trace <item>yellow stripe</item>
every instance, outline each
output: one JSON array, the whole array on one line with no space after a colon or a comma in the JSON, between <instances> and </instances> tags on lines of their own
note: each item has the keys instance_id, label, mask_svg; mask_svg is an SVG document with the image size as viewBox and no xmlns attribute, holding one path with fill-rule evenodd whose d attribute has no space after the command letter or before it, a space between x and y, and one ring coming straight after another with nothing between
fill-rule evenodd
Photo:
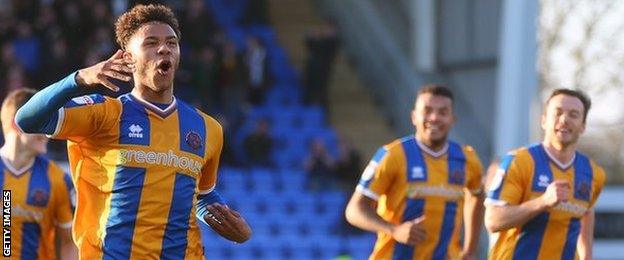
<instances>
[{"instance_id":1,"label":"yellow stripe","mask_svg":"<svg viewBox=\"0 0 624 260\"><path fill-rule=\"evenodd\" d=\"M160 255L163 237L168 220L169 210L171 203L175 181L175 173L180 170L172 167L165 167L161 165L150 165L149 169L146 173L133 236L133 244L131 252L131 258L144 258L147 256L159 258ZM177 112L164 119L161 119L148 110L150 121L150 146L146 147L146 151L165 151L172 150L179 155L179 125Z\"/></svg>"},{"instance_id":2,"label":"yellow stripe","mask_svg":"<svg viewBox=\"0 0 624 260\"><path fill-rule=\"evenodd\" d=\"M164 205L163 201L170 202L173 195L173 190L175 178L175 174L153 171L147 171L145 175L144 186L142 191L134 229L133 242L130 259L143 259L147 257L152 257L159 258L160 254L163 236L168 220L169 207Z\"/></svg>"}]
</instances>

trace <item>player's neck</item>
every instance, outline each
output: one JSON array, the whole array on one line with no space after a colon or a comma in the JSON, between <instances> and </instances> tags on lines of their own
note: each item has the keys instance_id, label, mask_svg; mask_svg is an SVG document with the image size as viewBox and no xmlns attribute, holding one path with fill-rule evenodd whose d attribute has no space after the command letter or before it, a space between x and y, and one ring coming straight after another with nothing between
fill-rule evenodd
<instances>
[{"instance_id":1,"label":"player's neck","mask_svg":"<svg viewBox=\"0 0 624 260\"><path fill-rule=\"evenodd\" d=\"M170 104L173 100L173 93L172 88L159 92L156 92L145 86L135 86L132 91L131 94L142 99L151 103L164 104Z\"/></svg>"},{"instance_id":2,"label":"player's neck","mask_svg":"<svg viewBox=\"0 0 624 260\"><path fill-rule=\"evenodd\" d=\"M564 145L547 141L546 139L542 144L550 156L553 157L559 162L563 164L567 164L571 162L575 155L576 149L576 145L572 144L573 145Z\"/></svg>"},{"instance_id":3,"label":"player's neck","mask_svg":"<svg viewBox=\"0 0 624 260\"><path fill-rule=\"evenodd\" d=\"M446 148L447 142L446 140L439 142L432 142L418 137L418 135L416 135L416 139L419 143L423 145L430 150L430 151L435 153L440 152L444 149Z\"/></svg>"},{"instance_id":4,"label":"player's neck","mask_svg":"<svg viewBox=\"0 0 624 260\"><path fill-rule=\"evenodd\" d=\"M20 144L16 138L10 138L5 141L5 143L0 149L0 154L6 162L10 164L11 167L18 170L23 168L31 164L35 158L36 154L29 151Z\"/></svg>"}]
</instances>

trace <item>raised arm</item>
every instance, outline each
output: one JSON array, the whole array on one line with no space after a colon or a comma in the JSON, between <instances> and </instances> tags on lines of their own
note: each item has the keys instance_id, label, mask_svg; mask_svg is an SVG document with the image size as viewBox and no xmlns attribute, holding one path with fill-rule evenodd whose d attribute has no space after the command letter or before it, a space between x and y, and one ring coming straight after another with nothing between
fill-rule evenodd
<instances>
[{"instance_id":1,"label":"raised arm","mask_svg":"<svg viewBox=\"0 0 624 260\"><path fill-rule=\"evenodd\" d=\"M78 96L88 94L94 92L95 86L102 85L114 91L118 91L119 87L111 83L109 79L115 79L123 81L130 81L133 69L133 63L123 59L123 53L120 49L112 57L93 66L82 69L47 87L37 93L25 104L17 111L15 118L15 122L25 133L38 133L51 134L53 133L59 117L57 111L72 98Z\"/></svg>"},{"instance_id":2,"label":"raised arm","mask_svg":"<svg viewBox=\"0 0 624 260\"><path fill-rule=\"evenodd\" d=\"M497 232L508 229L521 226L541 213L549 209L554 207L560 203L568 200L570 193L570 184L566 181L559 180L553 182L547 187L546 192L539 197L525 202L519 205L504 205L488 204L485 212L485 225L489 232Z\"/></svg>"}]
</instances>

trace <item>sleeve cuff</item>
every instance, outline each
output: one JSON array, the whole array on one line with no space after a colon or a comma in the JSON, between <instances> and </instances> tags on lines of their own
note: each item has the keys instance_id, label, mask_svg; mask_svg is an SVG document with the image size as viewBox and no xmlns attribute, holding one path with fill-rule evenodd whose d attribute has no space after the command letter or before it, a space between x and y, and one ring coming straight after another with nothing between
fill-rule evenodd
<instances>
[{"instance_id":1,"label":"sleeve cuff","mask_svg":"<svg viewBox=\"0 0 624 260\"><path fill-rule=\"evenodd\" d=\"M484 189L482 188L484 187L480 187L476 189L469 189L470 193L473 195L477 196L483 194Z\"/></svg>"},{"instance_id":2,"label":"sleeve cuff","mask_svg":"<svg viewBox=\"0 0 624 260\"><path fill-rule=\"evenodd\" d=\"M214 191L215 187L215 186L212 187L206 190L199 190L199 195L204 195L208 194L213 191Z\"/></svg>"},{"instance_id":3,"label":"sleeve cuff","mask_svg":"<svg viewBox=\"0 0 624 260\"><path fill-rule=\"evenodd\" d=\"M54 132L50 135L45 135L49 138L55 138L59 133L61 129L64 119L64 108L61 107L58 111L58 119L55 128Z\"/></svg>"},{"instance_id":4,"label":"sleeve cuff","mask_svg":"<svg viewBox=\"0 0 624 260\"><path fill-rule=\"evenodd\" d=\"M365 196L370 198L376 201L380 200L379 199L379 195L378 195L369 189L364 187L365 186L359 185L356 187L356 191L359 192Z\"/></svg>"},{"instance_id":5,"label":"sleeve cuff","mask_svg":"<svg viewBox=\"0 0 624 260\"><path fill-rule=\"evenodd\" d=\"M487 206L505 206L509 204L507 201L494 199L490 198L486 198L484 202L484 205Z\"/></svg>"},{"instance_id":6,"label":"sleeve cuff","mask_svg":"<svg viewBox=\"0 0 624 260\"><path fill-rule=\"evenodd\" d=\"M57 226L61 228L68 229L72 227L72 221L68 221L70 222L62 223L58 223Z\"/></svg>"}]
</instances>

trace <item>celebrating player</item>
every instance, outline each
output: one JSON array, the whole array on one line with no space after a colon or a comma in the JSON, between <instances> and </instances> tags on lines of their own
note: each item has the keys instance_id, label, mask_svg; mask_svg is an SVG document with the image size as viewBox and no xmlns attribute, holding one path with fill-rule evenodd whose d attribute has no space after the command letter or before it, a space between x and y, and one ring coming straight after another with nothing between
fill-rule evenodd
<instances>
[{"instance_id":1,"label":"celebrating player","mask_svg":"<svg viewBox=\"0 0 624 260\"><path fill-rule=\"evenodd\" d=\"M170 9L161 5L138 5L119 17L116 23L116 39L121 48L109 59L78 71L39 92L17 113L16 122L26 132L45 133L61 139L67 139L70 164L77 191L77 205L74 226L74 237L82 259L184 259L203 258L200 232L195 219L195 211L200 220L205 221L218 233L228 239L238 242L245 242L252 232L242 217L236 212L223 205L221 197L214 191L219 160L223 142L222 128L217 121L174 97L173 92L174 76L180 61L180 34L177 21ZM132 81L134 85L132 91L115 99L95 94L80 96L95 92L100 84L114 91L120 90L114 81Z\"/></svg>"},{"instance_id":2,"label":"celebrating player","mask_svg":"<svg viewBox=\"0 0 624 260\"><path fill-rule=\"evenodd\" d=\"M40 155L45 153L48 140L44 135L34 135L21 133L13 123L15 113L36 91L31 89L20 89L10 92L2 104L1 113L2 128L4 133L5 143L0 150L0 168L2 172L0 176L0 185L4 191L10 191L11 213L11 258L18 259L56 259L55 236L59 236L61 243L60 254L63 259L77 259L77 250L71 238L72 219L73 215L70 196L73 186L69 177L55 163Z\"/></svg>"},{"instance_id":3,"label":"celebrating player","mask_svg":"<svg viewBox=\"0 0 624 260\"><path fill-rule=\"evenodd\" d=\"M366 230L377 232L378 236L371 259L441 259L462 257L466 259L474 259L483 215L481 178L482 166L474 149L469 146L462 146L455 142L447 140L447 136L455 120L453 112L453 96L450 90L440 85L429 85L423 87L418 93L412 115L412 122L416 128L416 133L393 142L378 150L363 173L360 181L346 209L346 217L351 224ZM463 217L466 223L464 231L463 246L459 243Z\"/></svg>"},{"instance_id":4,"label":"celebrating player","mask_svg":"<svg viewBox=\"0 0 624 260\"><path fill-rule=\"evenodd\" d=\"M598 165L576 149L578 138L584 132L587 116L591 103L588 97L582 92L559 88L552 93L546 103L541 122L545 135L542 143L518 149L501 158L499 167L492 181L487 196L485 225L490 232L499 232L498 237L490 252L490 259L575 259L576 255L581 259L591 259L594 221L593 206L600 193L605 181L605 173Z\"/></svg>"}]
</instances>

